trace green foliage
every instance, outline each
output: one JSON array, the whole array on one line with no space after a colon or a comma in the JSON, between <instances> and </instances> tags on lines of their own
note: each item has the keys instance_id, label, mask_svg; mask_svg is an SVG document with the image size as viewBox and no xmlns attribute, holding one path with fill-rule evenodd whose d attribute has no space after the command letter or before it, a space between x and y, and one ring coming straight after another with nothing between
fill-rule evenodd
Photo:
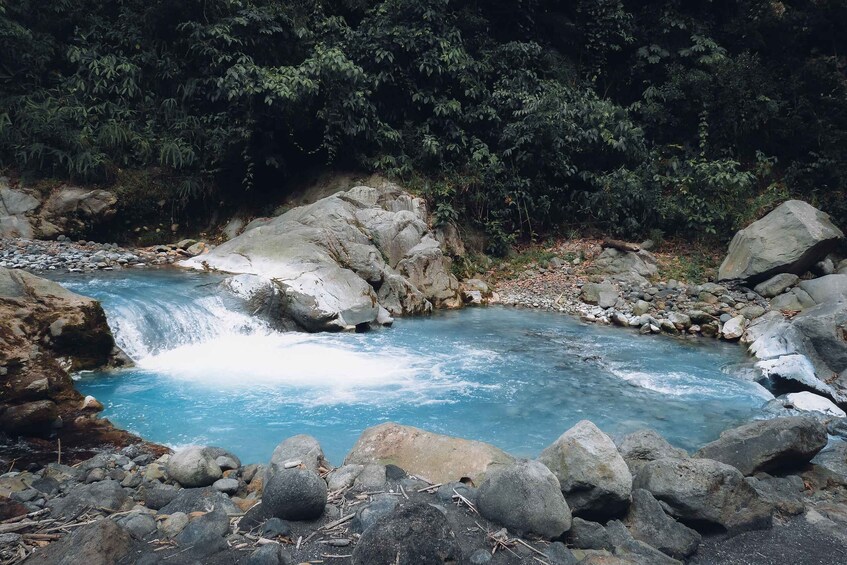
<instances>
[{"instance_id":1,"label":"green foliage","mask_svg":"<svg viewBox=\"0 0 847 565\"><path fill-rule=\"evenodd\" d=\"M563 226L596 227L624 237L640 237L655 228L673 234L728 236L732 229L787 197L804 197L847 222L847 82L842 71L847 65L847 4L841 0L821 2L630 0L500 0L460 2L445 0L329 0L325 2L262 0L11 0L0 6L0 164L34 174L117 184L127 170L154 170L157 178L168 179L168 199L179 205L203 199L215 188L231 196L277 191L287 177L318 166L359 167L423 184L437 223L464 221L487 230L489 252L504 254L517 240L532 239Z\"/></svg>"}]
</instances>

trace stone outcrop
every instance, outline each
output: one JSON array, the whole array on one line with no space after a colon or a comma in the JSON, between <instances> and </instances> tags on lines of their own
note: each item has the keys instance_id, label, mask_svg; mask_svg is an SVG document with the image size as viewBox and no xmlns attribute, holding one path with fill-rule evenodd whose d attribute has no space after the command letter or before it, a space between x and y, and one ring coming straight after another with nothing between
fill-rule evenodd
<instances>
[{"instance_id":1,"label":"stone outcrop","mask_svg":"<svg viewBox=\"0 0 847 565\"><path fill-rule=\"evenodd\" d=\"M407 472L437 483L444 483L468 478L477 484L481 483L490 468L512 463L515 459L501 450L486 443L432 433L417 428L390 423L385 423L365 430L345 459L344 465L358 464L365 465L374 463L396 465Z\"/></svg>"},{"instance_id":2,"label":"stone outcrop","mask_svg":"<svg viewBox=\"0 0 847 565\"><path fill-rule=\"evenodd\" d=\"M802 201L792 200L782 204L764 217L736 233L730 244L728 253L720 267L718 277L720 281L737 280L755 284L766 280L779 273L790 273L801 275L827 255L845 235L830 220L828 215Z\"/></svg>"},{"instance_id":3,"label":"stone outcrop","mask_svg":"<svg viewBox=\"0 0 847 565\"><path fill-rule=\"evenodd\" d=\"M56 433L62 440L67 460L73 459L75 449L86 449L105 443L123 444L139 440L129 434L114 430L106 420L96 419L99 403L87 402L75 389L69 372L125 364L128 360L116 346L102 309L97 301L72 293L56 283L22 271L0 268L0 354L0 378L3 394L0 398L0 428L8 434L30 437L45 437ZM41 450L34 450L28 457L49 456Z\"/></svg>"},{"instance_id":4,"label":"stone outcrop","mask_svg":"<svg viewBox=\"0 0 847 565\"><path fill-rule=\"evenodd\" d=\"M460 307L459 283L451 273L451 262L430 229L424 201L404 192L394 185L386 184L380 188L360 186L294 209L252 228L208 253L184 262L185 266L255 276L249 286L266 295L269 284L273 290L271 312L276 320L286 319L309 331L349 329L395 315L426 313L437 307ZM253 300L254 294L247 289L246 300Z\"/></svg>"},{"instance_id":5,"label":"stone outcrop","mask_svg":"<svg viewBox=\"0 0 847 565\"><path fill-rule=\"evenodd\" d=\"M847 328L847 300L821 303L787 320L780 312L770 312L755 321L747 330L745 338L751 352L760 360L757 365L766 377L794 382L805 388L809 388L832 399L838 404L847 405L847 342L843 339Z\"/></svg>"},{"instance_id":6,"label":"stone outcrop","mask_svg":"<svg viewBox=\"0 0 847 565\"><path fill-rule=\"evenodd\" d=\"M117 197L109 191L98 189L87 189L65 185L60 186L45 196L36 190L19 187L13 189L5 177L0 177L0 238L53 239L60 235L84 236L115 215L116 209Z\"/></svg>"}]
</instances>

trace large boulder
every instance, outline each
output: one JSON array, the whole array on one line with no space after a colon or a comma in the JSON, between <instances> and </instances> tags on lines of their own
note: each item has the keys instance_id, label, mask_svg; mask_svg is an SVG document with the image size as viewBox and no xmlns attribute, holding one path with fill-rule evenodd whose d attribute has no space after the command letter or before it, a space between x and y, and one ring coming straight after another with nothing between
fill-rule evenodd
<instances>
[{"instance_id":1,"label":"large boulder","mask_svg":"<svg viewBox=\"0 0 847 565\"><path fill-rule=\"evenodd\" d=\"M543 450L537 459L550 469L558 479L568 504L575 515L592 518L606 518L622 512L628 504L632 485L632 476L626 463L618 451L613 441L590 421L583 420L560 436L554 443Z\"/></svg>"},{"instance_id":2,"label":"large boulder","mask_svg":"<svg viewBox=\"0 0 847 565\"><path fill-rule=\"evenodd\" d=\"M46 201L40 213L40 221L58 229L58 233L42 233L42 236L55 236L59 233L68 233L75 234L88 232L94 227L114 216L116 212L117 197L109 191L97 189L88 189L70 186L61 186L52 193Z\"/></svg>"},{"instance_id":3,"label":"large boulder","mask_svg":"<svg viewBox=\"0 0 847 565\"><path fill-rule=\"evenodd\" d=\"M498 448L485 443L432 433L416 428L388 422L365 430L345 459L344 465L356 464L363 465L375 463L384 465L393 464L412 474L434 482L445 483L467 478L480 485L490 467L512 463L515 459Z\"/></svg>"},{"instance_id":4,"label":"large boulder","mask_svg":"<svg viewBox=\"0 0 847 565\"><path fill-rule=\"evenodd\" d=\"M43 435L49 432L58 415L58 406L51 400L40 400L11 406L0 414L0 429L15 435L24 434Z\"/></svg>"},{"instance_id":5,"label":"large boulder","mask_svg":"<svg viewBox=\"0 0 847 565\"><path fill-rule=\"evenodd\" d=\"M695 453L695 457L717 460L733 466L746 475L751 475L757 472L774 470L787 466L800 466L811 460L827 443L827 434L826 427L816 419L808 417L786 417L752 422L723 432L720 438L706 445Z\"/></svg>"},{"instance_id":6,"label":"large boulder","mask_svg":"<svg viewBox=\"0 0 847 565\"><path fill-rule=\"evenodd\" d=\"M619 296L618 292L614 285L608 282L600 283L587 283L582 287L580 295L581 300L588 304L597 305L603 308L612 308L616 303Z\"/></svg>"},{"instance_id":7,"label":"large boulder","mask_svg":"<svg viewBox=\"0 0 847 565\"><path fill-rule=\"evenodd\" d=\"M407 504L380 518L362 534L352 554L352 565L390 565L394 563L424 565L448 565L462 562L462 552L455 535L443 513L431 505L420 503Z\"/></svg>"},{"instance_id":8,"label":"large boulder","mask_svg":"<svg viewBox=\"0 0 847 565\"><path fill-rule=\"evenodd\" d=\"M167 472L170 477L180 483L183 487L192 488L209 486L222 477L222 471L216 462L216 458L210 450L204 447L193 446L181 450L170 456L167 465Z\"/></svg>"},{"instance_id":9,"label":"large boulder","mask_svg":"<svg viewBox=\"0 0 847 565\"><path fill-rule=\"evenodd\" d=\"M718 280L738 280L750 283L762 282L779 273L790 273L801 275L830 252L844 235L830 220L828 215L802 201L792 200L782 204L764 217L735 234L730 244L728 254L719 268Z\"/></svg>"},{"instance_id":10,"label":"large boulder","mask_svg":"<svg viewBox=\"0 0 847 565\"><path fill-rule=\"evenodd\" d=\"M558 538L571 527L571 512L563 495L558 479L542 464L536 461L520 461L511 465L492 471L479 488L477 499L478 509L481 515L518 533L530 533L549 538Z\"/></svg>"},{"instance_id":11,"label":"large boulder","mask_svg":"<svg viewBox=\"0 0 847 565\"><path fill-rule=\"evenodd\" d=\"M779 312L771 312L754 321L748 329L745 339L750 345L750 351L760 360L757 365L767 377L798 382L802 387L814 390L843 405L847 404L847 344L843 337L847 328L847 301L826 301L787 320Z\"/></svg>"},{"instance_id":12,"label":"large boulder","mask_svg":"<svg viewBox=\"0 0 847 565\"><path fill-rule=\"evenodd\" d=\"M843 274L832 274L814 279L801 281L798 286L809 295L816 304L821 304L829 302L840 301L847 299L847 275Z\"/></svg>"},{"instance_id":13,"label":"large boulder","mask_svg":"<svg viewBox=\"0 0 847 565\"><path fill-rule=\"evenodd\" d=\"M611 275L616 275L621 279L642 282L658 273L658 267L654 256L646 251L624 251L609 247L603 250L598 257L594 259L593 266L597 268L603 273Z\"/></svg>"},{"instance_id":14,"label":"large boulder","mask_svg":"<svg viewBox=\"0 0 847 565\"><path fill-rule=\"evenodd\" d=\"M771 527L772 519L772 507L762 499L755 489L746 482L742 473L732 466L709 459L690 458L686 459L661 459L646 464L635 477L633 488L648 490L674 518L695 527L705 524L717 525L731 532Z\"/></svg>"},{"instance_id":15,"label":"large boulder","mask_svg":"<svg viewBox=\"0 0 847 565\"><path fill-rule=\"evenodd\" d=\"M262 499L262 504L270 515L286 520L311 520L319 518L323 514L327 501L327 486L325 481L313 471L299 468L292 468L279 471L271 475L264 487Z\"/></svg>"},{"instance_id":16,"label":"large boulder","mask_svg":"<svg viewBox=\"0 0 847 565\"><path fill-rule=\"evenodd\" d=\"M425 202L408 194L387 182L380 188L359 186L290 210L280 216L254 226L248 225L243 233L203 255L183 262L185 266L259 276L275 285L279 293L273 315L286 319L309 331L348 329L377 321L382 309L392 315L424 313L435 307L461 305L458 282L451 272L451 263L428 226Z\"/></svg>"}]
</instances>

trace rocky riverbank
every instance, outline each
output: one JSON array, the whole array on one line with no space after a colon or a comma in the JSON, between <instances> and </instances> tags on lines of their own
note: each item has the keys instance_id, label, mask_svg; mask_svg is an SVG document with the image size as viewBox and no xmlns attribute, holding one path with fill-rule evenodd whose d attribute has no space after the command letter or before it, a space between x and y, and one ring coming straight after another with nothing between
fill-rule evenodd
<instances>
[{"instance_id":1,"label":"rocky riverbank","mask_svg":"<svg viewBox=\"0 0 847 565\"><path fill-rule=\"evenodd\" d=\"M157 457L136 446L105 452L72 466L53 463L35 471L11 472L0 476L0 563L68 564L68 557L90 563L245 563L249 564L350 563L363 565L525 563L570 564L776 563L782 554L798 556L792 563L819 563L821 558L839 554L847 540L847 475L835 471L818 454L827 442L826 425L813 418L783 418L743 425L691 455L670 445L648 429L613 440L587 421L579 422L533 460L518 460L494 447L389 423L366 430L338 469L326 461L316 439L297 435L280 443L267 465L242 465L236 456L219 448L195 447ZM782 535L806 545L802 554L778 541ZM751 545L750 539L778 540L769 545ZM727 556L725 543L733 543L738 550ZM741 535L740 541L726 542L726 535ZM743 444L746 457L738 459L738 446ZM749 533L774 528L774 534Z\"/></svg>"},{"instance_id":2,"label":"rocky riverbank","mask_svg":"<svg viewBox=\"0 0 847 565\"><path fill-rule=\"evenodd\" d=\"M77 295L54 283L21 270L0 268L0 368L2 387L0 394L0 464L5 468L62 459L73 462L86 457L106 445L122 446L140 442L140 438L114 428L108 421L96 417L102 406L93 398L83 398L75 388L71 376L74 371L123 366L131 362L116 346L100 304L95 300ZM149 447L161 453L163 448Z\"/></svg>"},{"instance_id":3,"label":"rocky riverbank","mask_svg":"<svg viewBox=\"0 0 847 565\"><path fill-rule=\"evenodd\" d=\"M659 278L656 257L641 246L616 242L591 242L576 253L571 249L552 249L543 261L531 264L514 278L498 280L488 300L523 307L539 308L575 315L587 322L613 324L647 333L712 337L745 343L757 362L763 384L819 394L821 402L837 412L847 406L847 346L842 337L847 326L847 262L839 250L845 237L823 213L802 202L789 201L736 235L719 271L725 282L688 283Z\"/></svg>"}]
</instances>

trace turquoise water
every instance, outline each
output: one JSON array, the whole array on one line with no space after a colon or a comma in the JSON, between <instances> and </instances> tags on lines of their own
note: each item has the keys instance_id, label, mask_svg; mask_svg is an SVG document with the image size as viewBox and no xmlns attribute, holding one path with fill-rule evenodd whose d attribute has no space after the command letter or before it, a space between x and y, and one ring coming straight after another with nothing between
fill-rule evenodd
<instances>
[{"instance_id":1,"label":"turquoise water","mask_svg":"<svg viewBox=\"0 0 847 565\"><path fill-rule=\"evenodd\" d=\"M106 407L104 415L121 427L167 445L212 444L230 449L247 462L265 462L282 438L304 432L318 437L331 463L339 464L363 429L388 420L449 434L490 442L516 455L533 456L580 419L590 419L611 436L650 426L677 445L691 450L717 437L723 429L755 416L760 406L772 396L758 384L739 377L748 367L741 347L722 343L644 336L631 331L583 324L573 318L551 313L495 307L440 313L428 318L401 319L391 328L356 334L275 333L226 302L216 291L217 275L167 270L138 270L91 276L65 276L59 280L72 290L101 300L120 345L138 364L134 369L80 375L78 385L82 393L96 396Z\"/></svg>"}]
</instances>

